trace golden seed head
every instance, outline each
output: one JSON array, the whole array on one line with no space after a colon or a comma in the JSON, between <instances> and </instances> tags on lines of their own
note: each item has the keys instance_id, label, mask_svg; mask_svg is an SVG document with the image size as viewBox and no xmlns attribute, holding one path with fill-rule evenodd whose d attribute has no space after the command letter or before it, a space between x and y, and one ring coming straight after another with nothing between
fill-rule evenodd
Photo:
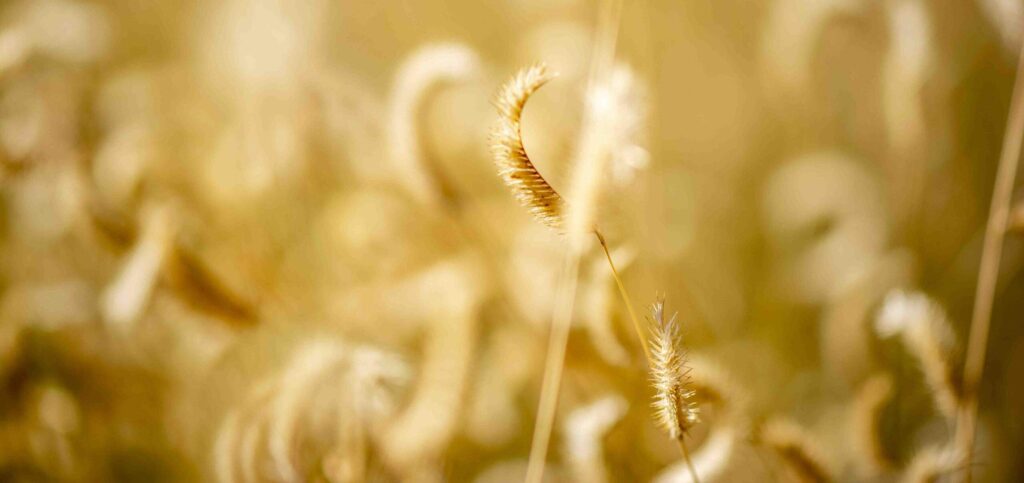
<instances>
[{"instance_id":1,"label":"golden seed head","mask_svg":"<svg viewBox=\"0 0 1024 483\"><path fill-rule=\"evenodd\" d=\"M531 161L525 150L522 140L520 119L523 109L530 95L554 77L543 64L537 64L520 71L501 88L494 103L499 113L498 123L492 129L490 142L493 155L503 181L510 187L518 200L542 223L553 228L560 228L563 223L563 200L538 171Z\"/></svg>"},{"instance_id":2,"label":"golden seed head","mask_svg":"<svg viewBox=\"0 0 1024 483\"><path fill-rule=\"evenodd\" d=\"M699 421L699 410L695 401L695 392L690 386L689 369L686 365L686 355L681 343L675 314L666 321L664 313L664 299L660 298L651 306L651 329L652 333L651 346L651 381L656 392L653 404L657 424L674 439L680 439L695 424Z\"/></svg>"},{"instance_id":3,"label":"golden seed head","mask_svg":"<svg viewBox=\"0 0 1024 483\"><path fill-rule=\"evenodd\" d=\"M958 371L956 337L945 311L935 300L920 292L894 290L887 295L877 315L875 322L875 330L883 339L899 335L908 352L918 360L926 382L931 388L938 409L949 418L954 418L962 399L963 388Z\"/></svg>"}]
</instances>

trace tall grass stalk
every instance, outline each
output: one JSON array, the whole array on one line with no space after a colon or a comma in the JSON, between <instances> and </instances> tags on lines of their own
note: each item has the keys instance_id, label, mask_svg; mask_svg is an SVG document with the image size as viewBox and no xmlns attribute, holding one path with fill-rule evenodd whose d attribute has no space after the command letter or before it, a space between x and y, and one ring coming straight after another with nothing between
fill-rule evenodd
<instances>
[{"instance_id":1,"label":"tall grass stalk","mask_svg":"<svg viewBox=\"0 0 1024 483\"><path fill-rule=\"evenodd\" d=\"M971 473L978 409L978 393L983 372L995 293L1002 253L1004 237L1010 214L1014 183L1016 178L1024 133L1024 46L1022 46L1016 72L1016 76L1000 160L994 188L985 236L963 375L964 399L957 418L956 439L957 448L965 457L965 482L970 483L972 477Z\"/></svg>"},{"instance_id":2,"label":"tall grass stalk","mask_svg":"<svg viewBox=\"0 0 1024 483\"><path fill-rule=\"evenodd\" d=\"M526 478L526 483L541 483L557 407L559 390L578 279L579 259L584 250L583 227L591 226L598 196L603 159L590 159L581 156L576 161L567 225L570 242L565 265L556 295L549 343L537 416L535 422ZM587 92L608 75L613 64L622 8L622 0L607 0L602 6L597 24L597 31L587 83ZM597 141L587 138L586 123L592 121L585 118L583 135L578 151L593 149L585 143Z\"/></svg>"}]
</instances>

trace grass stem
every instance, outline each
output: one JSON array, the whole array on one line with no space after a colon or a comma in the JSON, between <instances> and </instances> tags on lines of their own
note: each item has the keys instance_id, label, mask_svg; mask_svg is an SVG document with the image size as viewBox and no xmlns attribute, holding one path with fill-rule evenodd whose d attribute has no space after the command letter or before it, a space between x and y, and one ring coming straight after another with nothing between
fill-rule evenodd
<instances>
[{"instance_id":1,"label":"grass stem","mask_svg":"<svg viewBox=\"0 0 1024 483\"><path fill-rule=\"evenodd\" d=\"M598 229L594 228L594 233L598 239L605 255L609 265L620 295L624 302L641 345L646 359L650 361L650 354L648 344L648 340L640 325L631 302L615 266L605 239Z\"/></svg>"},{"instance_id":2,"label":"grass stem","mask_svg":"<svg viewBox=\"0 0 1024 483\"><path fill-rule=\"evenodd\" d=\"M1018 167L1024 133L1024 47L1022 47L1018 65L1001 155L994 188L985 236L969 336L963 376L964 398L957 417L956 442L958 448L964 456L966 471L963 481L970 483L977 418L980 383L983 373L995 293L1002 253L1004 237L1010 213L1014 184Z\"/></svg>"},{"instance_id":3,"label":"grass stem","mask_svg":"<svg viewBox=\"0 0 1024 483\"><path fill-rule=\"evenodd\" d=\"M677 440L679 447L688 469L692 479L692 483L700 483L700 481L697 473L690 457L689 452L685 443L684 439L681 435Z\"/></svg>"}]
</instances>

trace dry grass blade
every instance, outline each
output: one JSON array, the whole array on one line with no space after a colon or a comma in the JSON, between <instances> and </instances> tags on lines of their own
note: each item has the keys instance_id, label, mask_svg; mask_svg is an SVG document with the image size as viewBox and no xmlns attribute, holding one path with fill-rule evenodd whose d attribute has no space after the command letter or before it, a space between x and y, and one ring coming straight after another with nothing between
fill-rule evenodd
<instances>
[{"instance_id":1,"label":"dry grass blade","mask_svg":"<svg viewBox=\"0 0 1024 483\"><path fill-rule=\"evenodd\" d=\"M551 186L538 171L527 154L522 140L521 129L521 115L526 102L534 92L554 77L543 64L537 64L520 71L501 88L494 102L500 115L498 122L492 130L490 139L491 149L501 177L512 190L518 200L542 223L553 228L560 228L563 223L563 199Z\"/></svg>"},{"instance_id":2,"label":"dry grass blade","mask_svg":"<svg viewBox=\"0 0 1024 483\"><path fill-rule=\"evenodd\" d=\"M543 481L544 468L558 401L558 392L560 387L578 279L578 257L565 257L564 264L557 288L558 292L550 330L537 417L534 426L534 431L526 477L527 483L539 483Z\"/></svg>"},{"instance_id":3,"label":"dry grass blade","mask_svg":"<svg viewBox=\"0 0 1024 483\"><path fill-rule=\"evenodd\" d=\"M966 481L971 482L971 463L973 455L978 403L978 393L984 367L992 310L1002 254L1004 236L1008 222L1024 135L1024 48L1021 48L1006 129L987 224L976 292L963 376L964 400L957 418L956 438L959 451L964 454L967 468Z\"/></svg>"}]
</instances>

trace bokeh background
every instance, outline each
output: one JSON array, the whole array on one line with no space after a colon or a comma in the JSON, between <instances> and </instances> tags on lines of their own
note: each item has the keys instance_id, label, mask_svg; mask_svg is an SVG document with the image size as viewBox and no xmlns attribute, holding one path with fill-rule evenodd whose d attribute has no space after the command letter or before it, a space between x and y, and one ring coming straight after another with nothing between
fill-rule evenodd
<instances>
[{"instance_id":1,"label":"bokeh background","mask_svg":"<svg viewBox=\"0 0 1024 483\"><path fill-rule=\"evenodd\" d=\"M541 60L561 75L533 97L523 119L526 149L556 190L567 185L579 133L599 4L580 0L399 1L263 0L4 0L0 9L0 478L7 481L522 481L533 428L553 298L566 243L520 208L497 176L487 145L496 89L520 68ZM722 460L708 481L800 481L761 441L775 432L811 440L836 481L904 481L915 457L950 442L953 428L935 407L917 361L896 341L876 334L875 318L892 289L917 291L945 309L954 338L949 359L958 368L970 321L985 225L1024 26L1021 0L698 0L624 2L619 26L616 67L632 121L610 171L598 218L635 304L648 304L661 292L679 315L697 383L718 388L689 444ZM584 254L548 474L550 481L686 481L675 445L653 425L645 364L600 250ZM1024 479L1024 255L1019 234L1008 232L980 401L978 450L972 467L979 482Z\"/></svg>"}]
</instances>

